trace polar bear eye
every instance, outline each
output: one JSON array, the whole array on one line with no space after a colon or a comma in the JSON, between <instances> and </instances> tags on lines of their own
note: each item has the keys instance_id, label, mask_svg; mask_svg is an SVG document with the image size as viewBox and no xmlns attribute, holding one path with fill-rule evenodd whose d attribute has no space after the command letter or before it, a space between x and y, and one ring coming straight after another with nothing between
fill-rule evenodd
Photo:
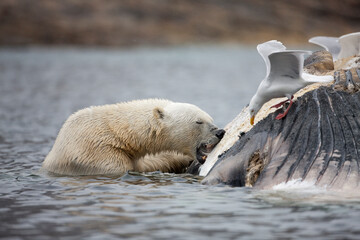
<instances>
[{"instance_id":1,"label":"polar bear eye","mask_svg":"<svg viewBox=\"0 0 360 240\"><path fill-rule=\"evenodd\" d=\"M199 120L195 122L198 124L203 124L203 122Z\"/></svg>"}]
</instances>

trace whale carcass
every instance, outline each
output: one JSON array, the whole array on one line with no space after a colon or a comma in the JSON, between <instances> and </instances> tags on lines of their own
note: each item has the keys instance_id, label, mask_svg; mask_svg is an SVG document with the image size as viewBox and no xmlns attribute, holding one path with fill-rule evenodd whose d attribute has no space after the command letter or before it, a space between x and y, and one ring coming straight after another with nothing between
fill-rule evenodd
<instances>
[{"instance_id":1,"label":"whale carcass","mask_svg":"<svg viewBox=\"0 0 360 240\"><path fill-rule=\"evenodd\" d=\"M221 183L236 186L252 186L259 189L269 189L278 184L294 180L310 182L317 186L338 190L351 190L360 189L360 81L359 77L360 56L355 56L332 63L332 59L326 51L316 53L308 58L305 69L309 72L332 72L335 77L335 81L329 84L316 84L308 86L295 94L296 99L288 115L283 120L275 120L275 116L282 110L270 110L267 106L263 106L263 119L252 128L248 123L249 116L246 109L241 112L238 117L226 126L227 133L224 138L209 156L204 165L200 167L199 174L206 177L202 180L202 184L217 184ZM270 101L269 106L275 103Z\"/></svg>"}]
</instances>

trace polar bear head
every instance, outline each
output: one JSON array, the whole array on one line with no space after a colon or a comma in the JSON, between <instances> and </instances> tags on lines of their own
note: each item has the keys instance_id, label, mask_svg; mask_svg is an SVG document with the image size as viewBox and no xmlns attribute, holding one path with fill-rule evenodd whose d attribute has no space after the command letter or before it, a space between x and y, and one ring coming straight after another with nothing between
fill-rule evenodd
<instances>
[{"instance_id":1,"label":"polar bear head","mask_svg":"<svg viewBox=\"0 0 360 240\"><path fill-rule=\"evenodd\" d=\"M172 145L173 150L189 155L194 159L196 158L200 163L204 163L207 156L223 137L225 133L224 129L220 129L213 124L213 119L205 112L196 106L191 104L171 102L163 108L154 108L154 114L155 116L161 124L162 128L166 130L167 141Z\"/></svg>"}]
</instances>

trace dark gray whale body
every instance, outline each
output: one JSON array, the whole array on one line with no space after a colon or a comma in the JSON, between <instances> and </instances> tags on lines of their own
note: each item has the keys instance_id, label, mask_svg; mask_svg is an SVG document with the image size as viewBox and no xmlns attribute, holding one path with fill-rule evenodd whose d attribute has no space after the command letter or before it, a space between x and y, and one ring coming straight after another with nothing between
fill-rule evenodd
<instances>
[{"instance_id":1,"label":"dark gray whale body","mask_svg":"<svg viewBox=\"0 0 360 240\"><path fill-rule=\"evenodd\" d=\"M359 81L356 76L357 82L347 79L341 82L336 82L333 86L321 87L305 94L295 102L286 118L279 120L274 120L279 111L271 114L261 121L245 134L239 137L238 141L227 151L219 157L215 165L203 180L202 184L217 184L222 183L234 186L252 186L259 189L268 189L277 184L295 179L312 182L317 186L325 187L329 189L354 190L360 188L359 168L360 154L360 102Z\"/></svg>"}]
</instances>

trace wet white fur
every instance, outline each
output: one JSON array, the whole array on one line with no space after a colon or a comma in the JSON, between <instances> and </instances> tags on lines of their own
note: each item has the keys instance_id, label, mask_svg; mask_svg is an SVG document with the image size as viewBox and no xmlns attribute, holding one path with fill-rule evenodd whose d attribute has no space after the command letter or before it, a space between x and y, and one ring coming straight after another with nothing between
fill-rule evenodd
<instances>
[{"instance_id":1,"label":"wet white fur","mask_svg":"<svg viewBox=\"0 0 360 240\"><path fill-rule=\"evenodd\" d=\"M211 117L199 108L191 104L171 102L167 100L153 99L148 99L110 105L91 107L81 110L71 115L64 124L59 133L53 147L42 164L44 169L57 174L74 175L115 174L121 173L129 170L146 172L159 170L165 172L175 172L186 166L196 158L196 148L203 142L216 137L213 129L216 128ZM196 124L197 120L204 124Z\"/></svg>"}]
</instances>

